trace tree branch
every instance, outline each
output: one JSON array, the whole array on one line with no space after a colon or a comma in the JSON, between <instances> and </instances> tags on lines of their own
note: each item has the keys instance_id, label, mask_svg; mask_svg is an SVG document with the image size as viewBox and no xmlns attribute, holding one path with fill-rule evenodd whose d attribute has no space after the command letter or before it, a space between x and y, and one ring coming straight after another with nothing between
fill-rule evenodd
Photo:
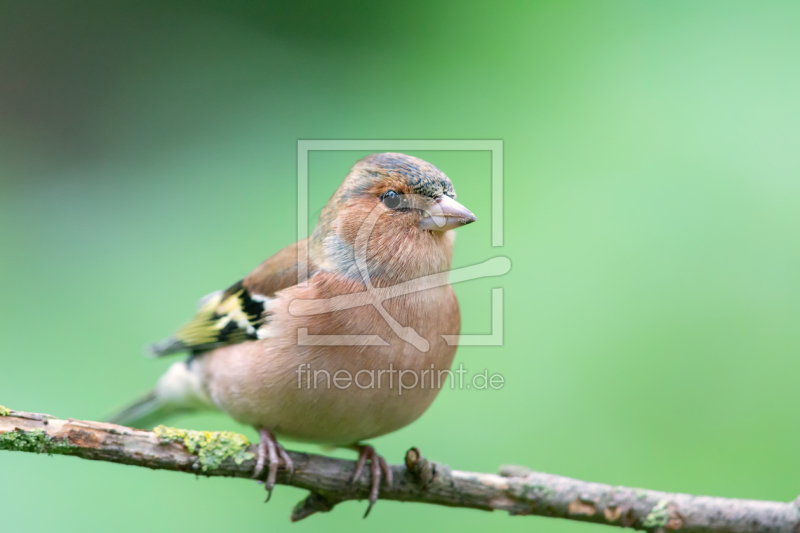
<instances>
[{"instance_id":1,"label":"tree branch","mask_svg":"<svg viewBox=\"0 0 800 533\"><path fill-rule=\"evenodd\" d=\"M452 470L445 465L424 459L415 447L406 454L406 465L393 465L393 485L381 487L380 499L489 510L502 510L514 515L539 515L660 532L796 532L800 531L800 511L798 501L786 503L697 496L607 485L530 471L523 467L501 466L500 475ZM251 478L256 448L241 435L225 432L199 432L160 427L151 432L104 423L57 419L48 415L11 411L0 406L0 450L69 455L87 459L212 476ZM281 470L277 482L308 490L312 494L293 509L292 520L297 521L318 512L326 512L342 501L368 499L369 483L366 475L356 482L350 482L355 462L310 454L289 452L296 468L291 479Z\"/></svg>"}]
</instances>

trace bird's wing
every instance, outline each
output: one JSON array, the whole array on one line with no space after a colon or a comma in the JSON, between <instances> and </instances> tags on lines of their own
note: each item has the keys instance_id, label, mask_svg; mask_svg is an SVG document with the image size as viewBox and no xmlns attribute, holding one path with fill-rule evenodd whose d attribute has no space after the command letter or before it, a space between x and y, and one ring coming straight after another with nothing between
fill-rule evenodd
<instances>
[{"instance_id":1,"label":"bird's wing","mask_svg":"<svg viewBox=\"0 0 800 533\"><path fill-rule=\"evenodd\" d=\"M200 352L226 345L258 339L258 330L267 320L266 303L279 291L297 284L297 250L299 244L305 245L305 240L283 249L265 261L246 277L224 291L220 291L210 294L199 301L196 315L172 336L151 346L149 350L152 355L161 356L181 352ZM315 270L313 265L309 264L309 276Z\"/></svg>"}]
</instances>

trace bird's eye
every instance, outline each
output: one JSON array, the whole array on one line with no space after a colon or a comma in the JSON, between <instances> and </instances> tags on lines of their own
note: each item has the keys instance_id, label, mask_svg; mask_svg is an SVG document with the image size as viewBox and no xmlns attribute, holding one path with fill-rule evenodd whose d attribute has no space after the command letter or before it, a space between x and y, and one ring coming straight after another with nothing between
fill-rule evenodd
<instances>
[{"instance_id":1,"label":"bird's eye","mask_svg":"<svg viewBox=\"0 0 800 533\"><path fill-rule=\"evenodd\" d=\"M383 203L387 208L392 209L397 209L402 204L402 199L400 195L392 190L390 190L382 195L381 199Z\"/></svg>"}]
</instances>

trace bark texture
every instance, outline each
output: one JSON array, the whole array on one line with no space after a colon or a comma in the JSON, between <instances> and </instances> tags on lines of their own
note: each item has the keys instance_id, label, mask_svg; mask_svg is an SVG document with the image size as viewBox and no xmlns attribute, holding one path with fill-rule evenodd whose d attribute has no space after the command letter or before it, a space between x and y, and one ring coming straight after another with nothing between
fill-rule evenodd
<instances>
[{"instance_id":1,"label":"bark texture","mask_svg":"<svg viewBox=\"0 0 800 533\"><path fill-rule=\"evenodd\" d=\"M452 470L447 465L424 459L415 447L408 451L404 465L393 465L393 484L381 487L380 499L488 510L502 510L514 515L540 515L659 532L769 532L800 533L800 512L797 502L776 502L718 498L607 485L536 472L517 466L501 466L499 475ZM256 448L241 435L224 432L199 432L160 427L153 431L143 431L110 424L69 419L63 420L46 415L9 410L0 406L0 450L69 455L87 459L204 475L250 478L254 469ZM293 509L292 520L300 520L318 512L326 512L342 501L368 499L369 475L350 483L356 462L310 454L289 452L295 466L295 473L290 477L279 471L278 482L308 490L311 494Z\"/></svg>"}]
</instances>

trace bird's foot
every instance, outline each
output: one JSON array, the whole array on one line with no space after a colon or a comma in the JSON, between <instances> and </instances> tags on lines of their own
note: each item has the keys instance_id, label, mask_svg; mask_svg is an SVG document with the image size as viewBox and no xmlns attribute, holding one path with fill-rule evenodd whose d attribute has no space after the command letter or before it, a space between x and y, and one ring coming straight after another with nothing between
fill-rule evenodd
<instances>
[{"instance_id":1,"label":"bird's foot","mask_svg":"<svg viewBox=\"0 0 800 533\"><path fill-rule=\"evenodd\" d=\"M267 429L260 429L259 432L260 441L258 447L258 455L253 479L260 479L263 475L264 471L268 466L268 473L265 485L268 494L266 499L267 503L270 500L276 480L278 469L282 462L290 477L293 474L294 468L293 462L286 451L277 441L273 433Z\"/></svg>"},{"instance_id":2,"label":"bird's foot","mask_svg":"<svg viewBox=\"0 0 800 533\"><path fill-rule=\"evenodd\" d=\"M359 452L359 456L354 473L351 479L351 483L358 480L362 472L367 461L370 461L371 483L371 487L369 495L369 505L363 517L367 517L378 498L381 479L384 478L387 486L391 486L392 482L392 471L385 459L376 453L373 447L368 445L356 445L352 448Z\"/></svg>"}]
</instances>

